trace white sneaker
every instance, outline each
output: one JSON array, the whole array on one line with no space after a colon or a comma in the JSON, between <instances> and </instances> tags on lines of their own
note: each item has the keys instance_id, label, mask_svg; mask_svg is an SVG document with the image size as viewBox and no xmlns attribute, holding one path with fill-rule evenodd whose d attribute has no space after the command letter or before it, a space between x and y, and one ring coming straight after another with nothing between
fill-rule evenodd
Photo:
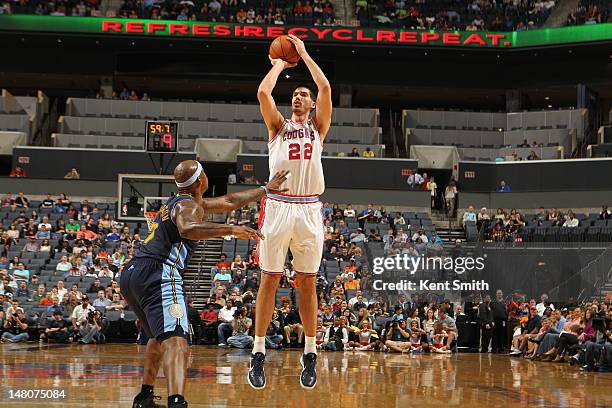
<instances>
[{"instance_id":1,"label":"white sneaker","mask_svg":"<svg viewBox=\"0 0 612 408\"><path fill-rule=\"evenodd\" d=\"M218 346L221 347L226 347L228 346L224 343L219 343Z\"/></svg>"}]
</instances>

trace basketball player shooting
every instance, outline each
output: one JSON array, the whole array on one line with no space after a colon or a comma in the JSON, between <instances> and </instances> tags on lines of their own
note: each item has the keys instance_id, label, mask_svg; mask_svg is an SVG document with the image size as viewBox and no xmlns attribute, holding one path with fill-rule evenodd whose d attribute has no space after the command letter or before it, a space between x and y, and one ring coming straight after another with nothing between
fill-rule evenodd
<instances>
[{"instance_id":1,"label":"basketball player shooting","mask_svg":"<svg viewBox=\"0 0 612 408\"><path fill-rule=\"evenodd\" d=\"M203 221L205 213L222 213L243 207L247 203L256 201L266 193L281 194L285 192L279 188L286 179L287 172L278 172L265 186L211 199L201 198L208 187L208 180L199 161L189 160L180 163L173 172L178 191L160 210L150 228L150 232L135 256L125 267L120 278L121 292L136 315L149 339L146 350L142 390L134 399L133 408L157 408L164 407L154 403L153 385L161 364L168 382L168 408L188 407L183 395L188 365L189 348L186 338L188 334L187 311L181 274L197 245L197 241L215 237L230 236L246 239L264 239L262 234L248 227L211 223Z\"/></svg>"},{"instance_id":2,"label":"basketball player shooting","mask_svg":"<svg viewBox=\"0 0 612 408\"><path fill-rule=\"evenodd\" d=\"M298 306L305 336L305 348L300 360L302 365L300 383L303 388L312 389L316 384L316 359L317 355L315 338L317 322L316 276L320 265L324 240L324 230L321 210L322 206L318 196L324 192L324 178L321 160L324 139L330 128L332 112L331 87L323 72L306 51L304 43L296 36L287 36L308 68L317 87L318 95L308 86L296 86L292 96L292 114L290 119L285 119L276 107L272 92L282 71L296 65L270 56L272 67L259 86L258 95L262 115L268 129L269 168L271 175L279 171L289 171L289 177L284 187L288 188L287 193L281 194L270 193L262 199L263 214L260 218L260 232L267 238L259 244L260 265L263 272L256 303L255 338L248 375L248 382L254 389L263 389L266 384L264 368L265 358L265 335L275 307L275 294L283 272L287 250L291 249L299 294ZM316 109L316 113L310 117L310 113Z\"/></svg>"}]
</instances>

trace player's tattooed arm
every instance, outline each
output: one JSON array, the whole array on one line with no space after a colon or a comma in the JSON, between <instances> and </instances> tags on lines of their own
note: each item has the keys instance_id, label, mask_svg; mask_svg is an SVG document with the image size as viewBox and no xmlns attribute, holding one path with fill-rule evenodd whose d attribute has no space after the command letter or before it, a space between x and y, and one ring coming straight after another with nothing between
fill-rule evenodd
<instances>
[{"instance_id":1,"label":"player's tattooed arm","mask_svg":"<svg viewBox=\"0 0 612 408\"><path fill-rule=\"evenodd\" d=\"M177 204L175 212L175 222L182 238L192 240L203 240L216 237L235 236L239 238L252 240L263 239L263 235L257 231L245 226L235 226L202 221L205 214L205 210L196 203L192 201L185 201Z\"/></svg>"},{"instance_id":2,"label":"player's tattooed arm","mask_svg":"<svg viewBox=\"0 0 612 408\"><path fill-rule=\"evenodd\" d=\"M234 193L219 197L208 199L204 199L202 206L206 213L221 213L244 207L248 203L256 201L265 194L264 188L256 188ZM266 185L269 192L275 194L286 192L288 188L281 188L282 184L286 181L289 171L284 170L276 173Z\"/></svg>"},{"instance_id":3,"label":"player's tattooed arm","mask_svg":"<svg viewBox=\"0 0 612 408\"><path fill-rule=\"evenodd\" d=\"M331 86L323 71L308 53L302 40L294 35L289 35L288 38L294 45L299 55L306 65L318 89L318 93L316 103L316 109L313 121L321 137L321 141L323 141L331 126L332 112Z\"/></svg>"}]
</instances>

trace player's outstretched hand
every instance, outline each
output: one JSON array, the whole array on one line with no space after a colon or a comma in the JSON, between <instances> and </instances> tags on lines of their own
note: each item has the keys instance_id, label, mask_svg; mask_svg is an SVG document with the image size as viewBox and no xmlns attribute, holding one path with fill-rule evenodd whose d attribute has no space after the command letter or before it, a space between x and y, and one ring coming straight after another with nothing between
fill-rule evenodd
<instances>
[{"instance_id":1,"label":"player's outstretched hand","mask_svg":"<svg viewBox=\"0 0 612 408\"><path fill-rule=\"evenodd\" d=\"M264 239L264 236L260 232L248 227L244 226L234 226L232 234L238 238L252 240Z\"/></svg>"},{"instance_id":2,"label":"player's outstretched hand","mask_svg":"<svg viewBox=\"0 0 612 408\"><path fill-rule=\"evenodd\" d=\"M291 63L282 59L278 58L275 59L273 58L269 55L269 59L272 65L274 66L278 64L283 64L283 70L288 68L292 68L298 65L295 63Z\"/></svg>"},{"instance_id":3,"label":"player's outstretched hand","mask_svg":"<svg viewBox=\"0 0 612 408\"><path fill-rule=\"evenodd\" d=\"M307 53L304 42L301 39L294 35L291 34L287 36L289 40L293 43L296 49L296 50L300 57L304 57Z\"/></svg>"},{"instance_id":4,"label":"player's outstretched hand","mask_svg":"<svg viewBox=\"0 0 612 408\"><path fill-rule=\"evenodd\" d=\"M285 192L289 190L288 188L281 189L281 186L287 179L289 172L288 170L282 170L277 172L273 177L266 185L267 188L270 193L277 194Z\"/></svg>"}]
</instances>

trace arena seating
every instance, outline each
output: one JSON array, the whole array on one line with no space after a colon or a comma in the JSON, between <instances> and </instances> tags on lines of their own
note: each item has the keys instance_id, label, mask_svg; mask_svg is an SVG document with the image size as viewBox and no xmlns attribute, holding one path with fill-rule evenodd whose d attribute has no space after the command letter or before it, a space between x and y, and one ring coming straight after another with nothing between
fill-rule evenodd
<instances>
[{"instance_id":1,"label":"arena seating","mask_svg":"<svg viewBox=\"0 0 612 408\"><path fill-rule=\"evenodd\" d=\"M335 16L333 4L328 1L315 0L311 1L285 0L270 2L253 0L221 2L217 2L218 5L210 6L214 2L202 1L158 2L152 7L141 7L139 2L132 0L124 0L116 15L120 17L158 18L174 20L216 21L223 22L274 24L324 25L335 25ZM218 11L214 9L218 6Z\"/></svg>"},{"instance_id":2,"label":"arena seating","mask_svg":"<svg viewBox=\"0 0 612 408\"><path fill-rule=\"evenodd\" d=\"M576 8L568 16L567 25L588 25L609 22L612 15L612 3L608 0L581 0Z\"/></svg>"},{"instance_id":3,"label":"arena seating","mask_svg":"<svg viewBox=\"0 0 612 408\"><path fill-rule=\"evenodd\" d=\"M210 2L202 0L166 2L159 1L145 3L143 7L139 1L127 0L119 2L120 6L115 2L105 7L100 7L102 2L98 0L89 0L85 2L68 1L62 2L45 2L38 0L17 2L0 1L0 12L8 14L31 14L61 16L88 16L103 17L102 9L106 9L106 17L139 18L173 20L181 20L270 24L328 25L335 25L335 13L333 4L327 1L315 0L311 1L285 0L270 2L265 2L253 0L241 1L217 2L218 6L211 6Z\"/></svg>"},{"instance_id":4,"label":"arena seating","mask_svg":"<svg viewBox=\"0 0 612 408\"><path fill-rule=\"evenodd\" d=\"M180 120L179 130L180 136L179 149L183 151L193 150L195 138L210 138L239 139L243 141L243 151L249 153L265 153L267 149L267 131L262 121L258 105L248 105L213 103L105 100L72 98L67 101L67 115L60 118L59 134L55 137L56 146L61 147L121 148L137 150L143 148L143 140L145 129L145 119ZM381 130L378 126L378 111L374 109L350 109L336 108L332 118L333 126L325 140L332 145L328 151L334 153L340 152L349 153L353 146L363 150L368 146L376 153L380 153ZM280 105L279 110L287 117L290 113L290 107Z\"/></svg>"},{"instance_id":5,"label":"arena seating","mask_svg":"<svg viewBox=\"0 0 612 408\"><path fill-rule=\"evenodd\" d=\"M28 114L24 108L24 106L36 106L36 98L32 97L14 97L4 90L0 95L0 130L19 132L23 132L29 135L32 127L32 118Z\"/></svg>"},{"instance_id":6,"label":"arena seating","mask_svg":"<svg viewBox=\"0 0 612 408\"><path fill-rule=\"evenodd\" d=\"M600 213L596 211L589 213L574 213L575 217L579 222L578 227L564 227L553 221L538 221L537 217L535 213L526 213L521 217L524 221L524 225L520 226L516 234L506 233L501 241L515 242L517 239L523 242L612 242L612 221L604 219L600 219ZM467 221L463 223L469 241L475 241L479 239L479 234L476 222ZM481 238L485 240L498 240L493 237L493 229L496 223L493 219L488 225L484 225ZM508 228L504 228L505 233Z\"/></svg>"},{"instance_id":7,"label":"arena seating","mask_svg":"<svg viewBox=\"0 0 612 408\"><path fill-rule=\"evenodd\" d=\"M540 27L546 21L555 2L542 2L531 0L520 2L495 2L491 0L480 1L466 0L441 0L409 2L402 0L394 0L368 2L364 0L357 0L356 5L356 17L364 26L391 26L416 29L463 30L482 30L509 31Z\"/></svg>"},{"instance_id":8,"label":"arena seating","mask_svg":"<svg viewBox=\"0 0 612 408\"><path fill-rule=\"evenodd\" d=\"M101 0L88 0L84 2L71 1L53 2L37 0L31 0L16 2L0 1L0 7L5 3L5 14L36 14L40 15L69 16L101 16L100 9Z\"/></svg>"},{"instance_id":9,"label":"arena seating","mask_svg":"<svg viewBox=\"0 0 612 408\"><path fill-rule=\"evenodd\" d=\"M486 161L503 160L515 153L523 160L533 149L540 159L555 159L569 157L575 144L575 136L584 130L584 110L566 110L508 113L469 112L432 110L404 110L403 123L409 143L413 145L437 145L456 146L463 160L477 160ZM528 146L521 146L526 139Z\"/></svg>"}]
</instances>

